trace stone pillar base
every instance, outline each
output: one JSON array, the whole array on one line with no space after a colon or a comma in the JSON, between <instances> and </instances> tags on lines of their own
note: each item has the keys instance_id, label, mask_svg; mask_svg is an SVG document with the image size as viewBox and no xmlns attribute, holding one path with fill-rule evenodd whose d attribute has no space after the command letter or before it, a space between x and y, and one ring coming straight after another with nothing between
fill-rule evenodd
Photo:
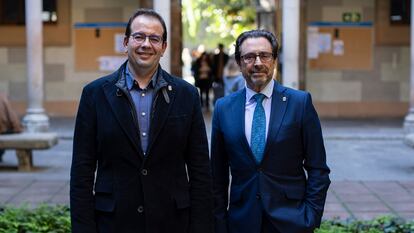
<instances>
[{"instance_id":1,"label":"stone pillar base","mask_svg":"<svg viewBox=\"0 0 414 233\"><path fill-rule=\"evenodd\" d=\"M410 109L410 111L404 120L404 130L406 134L404 142L409 146L414 147L414 109Z\"/></svg>"},{"instance_id":2,"label":"stone pillar base","mask_svg":"<svg viewBox=\"0 0 414 233\"><path fill-rule=\"evenodd\" d=\"M407 134L404 140L405 144L407 144L409 146L414 148L414 133L410 134Z\"/></svg>"},{"instance_id":3,"label":"stone pillar base","mask_svg":"<svg viewBox=\"0 0 414 233\"><path fill-rule=\"evenodd\" d=\"M407 115L404 120L404 130L406 134L410 134L414 133L414 109L411 109L409 113Z\"/></svg>"},{"instance_id":4,"label":"stone pillar base","mask_svg":"<svg viewBox=\"0 0 414 233\"><path fill-rule=\"evenodd\" d=\"M28 110L22 121L22 123L24 127L27 132L47 132L49 129L49 117L45 114L43 109L38 109L36 110Z\"/></svg>"}]
</instances>

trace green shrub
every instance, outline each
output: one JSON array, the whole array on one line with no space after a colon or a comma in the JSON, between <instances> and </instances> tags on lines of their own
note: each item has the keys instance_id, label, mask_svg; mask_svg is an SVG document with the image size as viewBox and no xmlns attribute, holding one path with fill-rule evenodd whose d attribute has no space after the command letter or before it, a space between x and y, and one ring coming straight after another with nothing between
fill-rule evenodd
<instances>
[{"instance_id":1,"label":"green shrub","mask_svg":"<svg viewBox=\"0 0 414 233\"><path fill-rule=\"evenodd\" d=\"M70 218L69 211L68 207L64 206L55 206L41 205L33 209L32 209L27 206L17 207L5 207L0 210L0 233L66 233L70 232Z\"/></svg>"},{"instance_id":2,"label":"green shrub","mask_svg":"<svg viewBox=\"0 0 414 233\"><path fill-rule=\"evenodd\" d=\"M62 206L40 205L39 207L31 208L27 206L17 207L8 206L0 209L0 233L70 233L70 219L69 208L66 206ZM414 221L405 221L399 218L388 216L383 216L370 221L352 220L343 221L336 219L323 221L320 228L315 231L315 233L414 233Z\"/></svg>"},{"instance_id":3,"label":"green shrub","mask_svg":"<svg viewBox=\"0 0 414 233\"><path fill-rule=\"evenodd\" d=\"M414 233L414 221L406 221L400 218L395 217L391 216L382 216L370 221L352 220L345 221L335 220L329 220L323 221L320 228L314 232L316 233Z\"/></svg>"}]
</instances>

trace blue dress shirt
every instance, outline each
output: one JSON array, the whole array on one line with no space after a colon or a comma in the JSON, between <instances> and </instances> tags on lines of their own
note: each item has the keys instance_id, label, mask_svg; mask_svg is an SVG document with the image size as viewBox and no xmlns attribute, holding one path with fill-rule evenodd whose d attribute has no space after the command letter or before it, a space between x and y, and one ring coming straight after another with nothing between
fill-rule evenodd
<instances>
[{"instance_id":1,"label":"blue dress shirt","mask_svg":"<svg viewBox=\"0 0 414 233\"><path fill-rule=\"evenodd\" d=\"M143 88L144 89L140 88L137 82L133 77L127 65L126 68L126 77L127 87L129 92L131 96L135 107L138 124L139 128L139 132L141 144L141 148L145 156L149 141L149 136L151 113L152 105L154 94L154 89L157 79L158 71L155 72L152 78L147 87Z\"/></svg>"}]
</instances>

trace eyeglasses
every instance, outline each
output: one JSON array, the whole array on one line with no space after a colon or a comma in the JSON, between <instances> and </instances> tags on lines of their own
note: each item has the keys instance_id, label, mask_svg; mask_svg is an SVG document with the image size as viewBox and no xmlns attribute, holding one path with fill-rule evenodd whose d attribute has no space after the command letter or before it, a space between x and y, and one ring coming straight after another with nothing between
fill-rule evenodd
<instances>
[{"instance_id":1,"label":"eyeglasses","mask_svg":"<svg viewBox=\"0 0 414 233\"><path fill-rule=\"evenodd\" d=\"M136 43L140 44L145 42L146 40L147 37L152 45L158 45L162 44L163 40L162 36L151 34L153 35L147 35L143 33L138 32L131 35L131 36Z\"/></svg>"},{"instance_id":2,"label":"eyeglasses","mask_svg":"<svg viewBox=\"0 0 414 233\"><path fill-rule=\"evenodd\" d=\"M241 57L246 64L251 64L255 62L258 56L263 63L272 61L273 57L273 53L265 52L259 52L257 53L248 53L244 55L241 56Z\"/></svg>"}]
</instances>

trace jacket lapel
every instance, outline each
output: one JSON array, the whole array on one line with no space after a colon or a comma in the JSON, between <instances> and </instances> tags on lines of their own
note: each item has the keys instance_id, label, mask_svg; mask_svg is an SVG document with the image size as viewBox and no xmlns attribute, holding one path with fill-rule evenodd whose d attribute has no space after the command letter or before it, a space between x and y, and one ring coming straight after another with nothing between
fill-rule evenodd
<instances>
[{"instance_id":1,"label":"jacket lapel","mask_svg":"<svg viewBox=\"0 0 414 233\"><path fill-rule=\"evenodd\" d=\"M174 83L166 81L168 83L168 87L166 86L161 88L156 95L156 99L154 99L153 108L151 115L150 132L148 151L150 153L152 147L160 131L164 126L169 114L171 107L174 103L175 98L176 90ZM167 75L164 71L160 69L161 74L164 80L168 79Z\"/></svg>"},{"instance_id":2,"label":"jacket lapel","mask_svg":"<svg viewBox=\"0 0 414 233\"><path fill-rule=\"evenodd\" d=\"M140 141L138 133L137 122L134 116L133 109L130 105L126 95L122 90L113 83L109 82L103 85L103 89L107 100L112 109L115 116L118 122L138 153L142 156L142 152L140 144Z\"/></svg>"},{"instance_id":3,"label":"jacket lapel","mask_svg":"<svg viewBox=\"0 0 414 233\"><path fill-rule=\"evenodd\" d=\"M238 97L237 95L236 100L234 103L232 111L235 114L233 116L235 129L236 131L236 135L238 135L240 139L240 144L247 153L251 160L252 160L253 164L256 164L255 159L247 140L245 132L245 116L246 94L246 88L244 88L243 91L239 92Z\"/></svg>"},{"instance_id":4,"label":"jacket lapel","mask_svg":"<svg viewBox=\"0 0 414 233\"><path fill-rule=\"evenodd\" d=\"M271 107L271 111L269 123L269 128L266 143L264 154L264 158L262 159L262 163L265 159L266 155L268 151L269 145L271 140L277 137L280 127L282 124L283 120L286 110L287 105L289 100L288 96L284 93L286 89L286 88L280 85L276 82L275 81L272 97Z\"/></svg>"}]
</instances>

